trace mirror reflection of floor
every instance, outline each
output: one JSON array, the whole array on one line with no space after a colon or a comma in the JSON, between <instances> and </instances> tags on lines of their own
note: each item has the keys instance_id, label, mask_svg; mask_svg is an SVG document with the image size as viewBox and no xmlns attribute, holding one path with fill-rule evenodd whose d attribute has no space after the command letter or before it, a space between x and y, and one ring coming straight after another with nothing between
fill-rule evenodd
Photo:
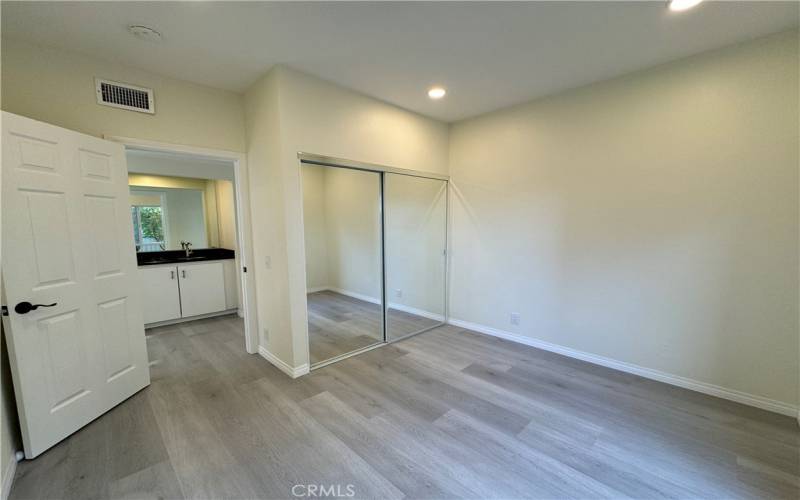
<instances>
[{"instance_id":1,"label":"mirror reflection of floor","mask_svg":"<svg viewBox=\"0 0 800 500\"><path fill-rule=\"evenodd\" d=\"M397 310L390 307L388 310L387 330L387 339L390 341L399 339L413 333L441 324L442 320L436 320L406 312Z\"/></svg>"},{"instance_id":2,"label":"mirror reflection of floor","mask_svg":"<svg viewBox=\"0 0 800 500\"><path fill-rule=\"evenodd\" d=\"M309 341L310 353L310 361L312 365L350 352L382 342L381 321L381 305L373 303L328 290L308 294ZM388 313L388 330L387 335L390 341L438 324L438 321L391 308Z\"/></svg>"}]
</instances>

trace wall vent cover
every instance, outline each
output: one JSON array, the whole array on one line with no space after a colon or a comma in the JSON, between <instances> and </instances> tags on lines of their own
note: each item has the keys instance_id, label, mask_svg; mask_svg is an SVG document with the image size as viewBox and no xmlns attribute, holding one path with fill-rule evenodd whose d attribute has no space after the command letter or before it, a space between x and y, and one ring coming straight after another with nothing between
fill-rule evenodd
<instances>
[{"instance_id":1,"label":"wall vent cover","mask_svg":"<svg viewBox=\"0 0 800 500\"><path fill-rule=\"evenodd\" d=\"M128 84L95 78L95 83L97 99L98 104L129 110L153 114L155 113L153 90Z\"/></svg>"}]
</instances>

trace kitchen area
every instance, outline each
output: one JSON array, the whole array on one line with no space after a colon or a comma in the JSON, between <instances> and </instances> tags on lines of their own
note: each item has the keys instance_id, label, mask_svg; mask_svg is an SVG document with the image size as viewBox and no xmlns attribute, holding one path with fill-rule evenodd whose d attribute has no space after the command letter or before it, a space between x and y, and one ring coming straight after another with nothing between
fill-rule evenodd
<instances>
[{"instance_id":1,"label":"kitchen area","mask_svg":"<svg viewBox=\"0 0 800 500\"><path fill-rule=\"evenodd\" d=\"M233 165L217 160L207 160L167 153L129 149L127 153L132 222L140 283L145 329L217 316L240 314L240 282L237 262L234 176Z\"/></svg>"}]
</instances>

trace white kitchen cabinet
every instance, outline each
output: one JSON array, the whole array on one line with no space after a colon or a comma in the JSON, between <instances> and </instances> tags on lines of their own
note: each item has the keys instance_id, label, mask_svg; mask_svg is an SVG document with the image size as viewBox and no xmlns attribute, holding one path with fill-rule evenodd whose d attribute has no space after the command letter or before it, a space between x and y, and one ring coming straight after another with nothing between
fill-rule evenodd
<instances>
[{"instance_id":1,"label":"white kitchen cabinet","mask_svg":"<svg viewBox=\"0 0 800 500\"><path fill-rule=\"evenodd\" d=\"M178 264L165 264L139 267L145 325L151 325L155 323L179 321L183 318L189 319L193 317L235 311L238 306L236 283L236 268L234 259Z\"/></svg>"},{"instance_id":2,"label":"white kitchen cabinet","mask_svg":"<svg viewBox=\"0 0 800 500\"><path fill-rule=\"evenodd\" d=\"M145 324L181 318L181 310L177 270L175 266L159 267L144 267L139 269L139 275L141 284L143 315Z\"/></svg>"},{"instance_id":3,"label":"white kitchen cabinet","mask_svg":"<svg viewBox=\"0 0 800 500\"><path fill-rule=\"evenodd\" d=\"M180 298L182 317L187 317L219 312L226 310L225 282L222 261L183 264L177 266L179 278Z\"/></svg>"}]
</instances>

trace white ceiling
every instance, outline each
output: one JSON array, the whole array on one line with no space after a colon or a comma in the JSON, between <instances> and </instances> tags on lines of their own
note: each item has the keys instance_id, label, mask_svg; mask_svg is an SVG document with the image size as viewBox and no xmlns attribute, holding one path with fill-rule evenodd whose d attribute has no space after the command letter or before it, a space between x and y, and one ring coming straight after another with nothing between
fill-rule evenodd
<instances>
[{"instance_id":1,"label":"white ceiling","mask_svg":"<svg viewBox=\"0 0 800 500\"><path fill-rule=\"evenodd\" d=\"M2 2L2 35L80 52L173 77L241 92L273 65L281 63L394 104L444 121L453 121L562 90L597 81L722 46L798 26L798 2L706 2L687 12L671 13L661 0L648 2L427 3L183 2ZM128 24L145 24L163 32L163 42L156 44L136 39L125 30ZM449 94L439 102L427 99L426 89L434 83L446 86Z\"/></svg>"}]
</instances>

